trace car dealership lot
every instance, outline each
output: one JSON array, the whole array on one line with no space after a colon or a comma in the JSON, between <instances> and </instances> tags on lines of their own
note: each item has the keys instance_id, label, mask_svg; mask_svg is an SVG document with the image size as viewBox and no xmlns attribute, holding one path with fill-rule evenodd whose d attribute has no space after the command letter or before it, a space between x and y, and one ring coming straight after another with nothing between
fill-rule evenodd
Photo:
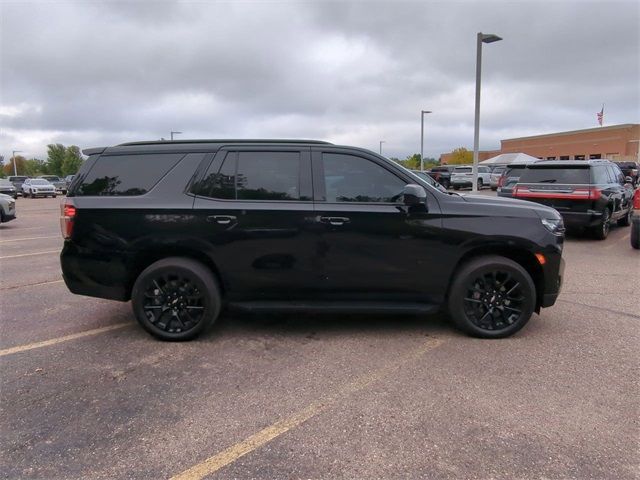
<instances>
[{"instance_id":1,"label":"car dealership lot","mask_svg":"<svg viewBox=\"0 0 640 480\"><path fill-rule=\"evenodd\" d=\"M154 340L136 325L128 304L71 295L61 280L58 257L62 243L58 223L60 199L17 199L18 219L0 227L0 344L2 452L0 456L0 475L4 478L164 478L184 474L184 478L418 478L586 478L636 478L639 471L639 312L640 254L629 246L630 228L613 228L607 241L569 237L565 249L565 284L557 305L534 316L527 327L511 339L492 341L469 338L452 329L441 317L223 316L214 329L193 343L165 343Z\"/></svg>"}]
</instances>

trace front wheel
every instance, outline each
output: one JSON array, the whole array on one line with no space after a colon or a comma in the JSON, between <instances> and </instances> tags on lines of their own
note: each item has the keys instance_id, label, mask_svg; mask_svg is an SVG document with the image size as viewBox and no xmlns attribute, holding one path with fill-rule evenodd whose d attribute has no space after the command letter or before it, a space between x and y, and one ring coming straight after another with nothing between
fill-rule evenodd
<instances>
[{"instance_id":1,"label":"front wheel","mask_svg":"<svg viewBox=\"0 0 640 480\"><path fill-rule=\"evenodd\" d=\"M483 188L483 181L482 179L478 179L477 185L477 189L480 190Z\"/></svg>"},{"instance_id":2,"label":"front wheel","mask_svg":"<svg viewBox=\"0 0 640 480\"><path fill-rule=\"evenodd\" d=\"M533 313L536 301L536 288L528 272L519 264L505 257L491 255L477 258L464 265L457 273L449 293L448 304L448 311L455 325L461 330L473 336L484 338L503 338L514 334L526 325Z\"/></svg>"},{"instance_id":3,"label":"front wheel","mask_svg":"<svg viewBox=\"0 0 640 480\"><path fill-rule=\"evenodd\" d=\"M177 257L170 257L153 263L141 273L134 284L131 297L134 314L142 327L157 338L176 341L193 339L216 321L221 308L221 296L217 281L208 267L192 259Z\"/></svg>"}]
</instances>

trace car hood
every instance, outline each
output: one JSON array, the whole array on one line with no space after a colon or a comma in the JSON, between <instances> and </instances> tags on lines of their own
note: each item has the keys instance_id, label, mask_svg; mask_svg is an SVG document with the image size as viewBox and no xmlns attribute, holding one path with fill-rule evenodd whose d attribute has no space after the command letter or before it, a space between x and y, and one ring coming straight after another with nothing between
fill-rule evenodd
<instances>
[{"instance_id":1,"label":"car hood","mask_svg":"<svg viewBox=\"0 0 640 480\"><path fill-rule=\"evenodd\" d=\"M560 214L553 208L533 202L505 197L490 197L481 195L467 194L461 193L460 196L464 201L468 203L493 209L494 207L498 211L511 209L515 211L532 211L541 218L561 218Z\"/></svg>"}]
</instances>

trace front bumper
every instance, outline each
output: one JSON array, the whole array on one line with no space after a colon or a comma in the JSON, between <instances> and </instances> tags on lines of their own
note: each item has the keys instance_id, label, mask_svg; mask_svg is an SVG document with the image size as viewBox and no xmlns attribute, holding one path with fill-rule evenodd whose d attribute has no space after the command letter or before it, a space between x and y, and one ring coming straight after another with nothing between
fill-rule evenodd
<instances>
[{"instance_id":1,"label":"front bumper","mask_svg":"<svg viewBox=\"0 0 640 480\"><path fill-rule=\"evenodd\" d=\"M564 277L565 262L561 255L556 265L551 265L546 268L544 272L545 282L545 289L540 298L540 307L545 308L554 305L561 291Z\"/></svg>"}]
</instances>

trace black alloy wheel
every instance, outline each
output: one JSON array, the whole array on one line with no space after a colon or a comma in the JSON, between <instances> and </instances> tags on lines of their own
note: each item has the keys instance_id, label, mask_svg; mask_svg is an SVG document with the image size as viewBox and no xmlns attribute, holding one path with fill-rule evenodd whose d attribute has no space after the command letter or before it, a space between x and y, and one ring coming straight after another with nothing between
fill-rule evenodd
<instances>
[{"instance_id":1,"label":"black alloy wheel","mask_svg":"<svg viewBox=\"0 0 640 480\"><path fill-rule=\"evenodd\" d=\"M535 307L536 291L531 277L522 266L507 258L496 256L488 256L475 259L464 266L457 274L449 296L449 312L456 326L469 334L484 338L501 338L509 336L521 329L529 320Z\"/></svg>"},{"instance_id":2,"label":"black alloy wheel","mask_svg":"<svg viewBox=\"0 0 640 480\"><path fill-rule=\"evenodd\" d=\"M164 340L187 340L196 337L215 321L220 311L221 299L217 282L209 269L197 261L186 258L173 257L161 260L153 264L143 271L136 281L132 291L132 306L138 322L151 334Z\"/></svg>"},{"instance_id":3,"label":"black alloy wheel","mask_svg":"<svg viewBox=\"0 0 640 480\"><path fill-rule=\"evenodd\" d=\"M594 231L594 235L596 239L602 240L606 239L609 233L610 229L611 217L611 213L609 209L605 208L602 215L602 219L599 225L595 227Z\"/></svg>"}]
</instances>

